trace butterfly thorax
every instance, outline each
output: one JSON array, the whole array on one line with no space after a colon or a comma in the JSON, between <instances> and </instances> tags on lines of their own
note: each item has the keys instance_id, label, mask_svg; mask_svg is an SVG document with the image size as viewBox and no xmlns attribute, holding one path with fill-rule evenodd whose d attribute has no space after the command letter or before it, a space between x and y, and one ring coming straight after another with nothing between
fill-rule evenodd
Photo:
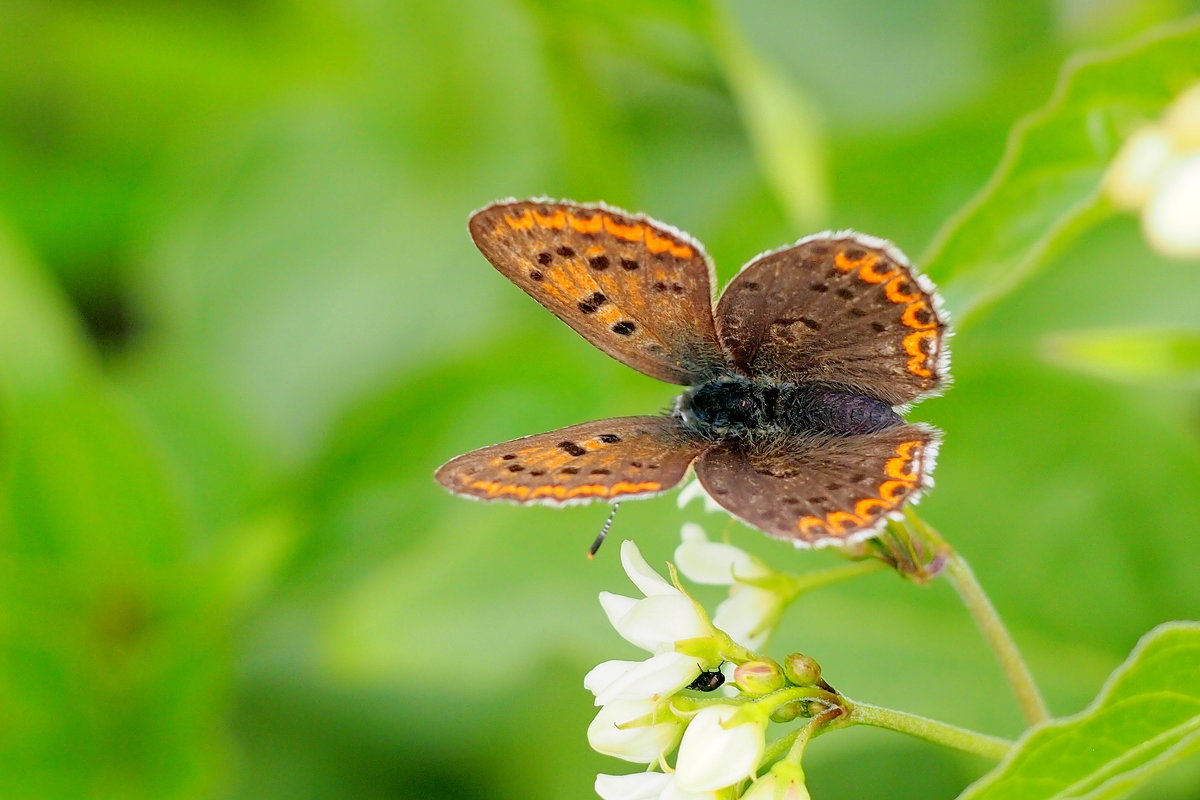
<instances>
[{"instance_id":1,"label":"butterfly thorax","mask_svg":"<svg viewBox=\"0 0 1200 800\"><path fill-rule=\"evenodd\" d=\"M753 437L760 434L782 433L799 436L850 436L880 431L903 423L903 419L885 402L840 388L814 383L775 383L759 382L736 376L720 378L690 389L677 399L674 413L689 429L706 438L717 439Z\"/></svg>"}]
</instances>

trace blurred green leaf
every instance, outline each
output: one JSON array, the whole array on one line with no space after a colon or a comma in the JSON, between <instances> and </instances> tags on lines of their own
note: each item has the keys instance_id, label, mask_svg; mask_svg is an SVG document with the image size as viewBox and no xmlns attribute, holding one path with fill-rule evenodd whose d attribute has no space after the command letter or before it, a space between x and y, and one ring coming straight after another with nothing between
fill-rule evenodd
<instances>
[{"instance_id":1,"label":"blurred green leaf","mask_svg":"<svg viewBox=\"0 0 1200 800\"><path fill-rule=\"evenodd\" d=\"M1093 704L1079 715L1038 725L1023 737L1002 764L959 796L964 800L1057 800L1116 797L1177 760L1200 751L1200 622L1165 623L1147 634L1111 678Z\"/></svg>"},{"instance_id":2,"label":"blurred green leaf","mask_svg":"<svg viewBox=\"0 0 1200 800\"><path fill-rule=\"evenodd\" d=\"M776 70L755 52L732 16L723 12L718 0L709 0L706 6L707 31L713 52L722 68L755 152L763 176L798 230L810 230L824 226L828 214L827 163L820 111L789 78Z\"/></svg>"},{"instance_id":3,"label":"blurred green leaf","mask_svg":"<svg viewBox=\"0 0 1200 800\"><path fill-rule=\"evenodd\" d=\"M1136 120L1153 116L1200 72L1200 23L1164 27L1129 45L1074 59L1066 66L1050 102L1015 125L1000 165L983 190L941 229L922 261L928 274L939 282L959 324L982 307L999 299L1025 280L1058 247L1109 212L1100 195L1102 175Z\"/></svg>"},{"instance_id":4,"label":"blurred green leaf","mask_svg":"<svg viewBox=\"0 0 1200 800\"><path fill-rule=\"evenodd\" d=\"M1045 355L1051 361L1066 367L1107 379L1133 382L1200 387L1200 331L1119 328L1068 332L1054 335L1045 340Z\"/></svg>"}]
</instances>

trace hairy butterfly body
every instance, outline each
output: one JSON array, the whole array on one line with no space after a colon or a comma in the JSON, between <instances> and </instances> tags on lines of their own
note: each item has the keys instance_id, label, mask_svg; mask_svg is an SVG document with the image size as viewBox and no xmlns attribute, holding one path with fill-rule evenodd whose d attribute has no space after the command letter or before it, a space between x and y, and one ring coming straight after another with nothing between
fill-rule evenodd
<instances>
[{"instance_id":1,"label":"hairy butterfly body","mask_svg":"<svg viewBox=\"0 0 1200 800\"><path fill-rule=\"evenodd\" d=\"M452 492L477 499L558 504L651 496L678 485L692 466L707 492L730 513L773 536L804 546L823 546L865 539L929 487L940 434L930 426L906 423L896 409L941 391L948 381L947 323L933 288L888 242L848 231L819 234L754 258L731 282L714 308L712 264L699 242L670 226L605 205L547 201L504 201L473 214L469 228L479 250L502 273L602 351L652 377L687 386L669 415L620 418L586 423L472 451L443 465L435 477Z\"/></svg>"}]
</instances>

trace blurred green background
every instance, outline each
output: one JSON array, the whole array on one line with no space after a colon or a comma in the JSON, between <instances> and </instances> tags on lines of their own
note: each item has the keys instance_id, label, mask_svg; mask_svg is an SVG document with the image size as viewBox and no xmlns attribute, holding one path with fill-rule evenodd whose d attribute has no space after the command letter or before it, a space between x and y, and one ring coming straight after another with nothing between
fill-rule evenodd
<instances>
[{"instance_id":1,"label":"blurred green background","mask_svg":"<svg viewBox=\"0 0 1200 800\"><path fill-rule=\"evenodd\" d=\"M892 239L913 256L992 173L1013 120L1047 100L1065 58L1197 11L1184 0L870 0L754 3L631 2L306 0L1 0L0 34L0 796L135 798L588 798L594 773L637 769L589 752L584 731L594 711L580 678L598 660L637 657L605 624L595 593L627 589L611 544L593 563L583 556L607 509L486 506L449 497L430 478L437 464L466 449L583 420L663 409L675 393L594 350L497 274L470 245L466 214L500 196L557 195L644 210L703 239L726 280L753 254L825 227L852 227ZM921 509L971 561L1026 652L1056 715L1080 710L1144 630L1167 618L1197 617L1196 538L1200 508L1200 403L1195 392L1167 385L1107 382L1046 361L1047 335L1110 325L1200 326L1199 266L1153 257L1131 218L1111 219L1057 254L1046 270L954 339L956 388L912 413L946 430L936 489ZM1006 736L1020 732L1020 715L981 639L943 581L923 589L878 573L800 599L774 642L775 655L802 649L849 695ZM810 788L817 799L951 797L988 764L885 732L854 730L824 738L809 751ZM624 505L613 538L635 538L653 564L671 557L681 521L703 516L666 498ZM796 572L837 562L833 554L799 552L711 515L704 525ZM1171 772L1147 797L1197 798L1194 764ZM771 130L791 132L781 161Z\"/></svg>"}]
</instances>

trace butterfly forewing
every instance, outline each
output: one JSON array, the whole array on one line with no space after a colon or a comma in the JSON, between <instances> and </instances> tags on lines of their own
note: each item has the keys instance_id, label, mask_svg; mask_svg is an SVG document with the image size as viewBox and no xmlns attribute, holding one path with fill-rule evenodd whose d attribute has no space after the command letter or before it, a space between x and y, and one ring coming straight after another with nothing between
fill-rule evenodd
<instances>
[{"instance_id":1,"label":"butterfly forewing","mask_svg":"<svg viewBox=\"0 0 1200 800\"><path fill-rule=\"evenodd\" d=\"M483 500L505 500L521 504L539 502L557 505L596 500L616 501L625 498L656 494L674 487L682 480L694 458L709 444L686 433L679 423L670 417L643 416L602 420L569 427L475 450L445 463L436 473L437 481L455 493Z\"/></svg>"},{"instance_id":2,"label":"butterfly forewing","mask_svg":"<svg viewBox=\"0 0 1200 800\"><path fill-rule=\"evenodd\" d=\"M712 305L713 266L700 245L689 237L661 223L607 206L528 201L495 203L473 215L468 226L478 248L497 269L598 348L647 375L676 384L699 384L720 372L726 362L715 332Z\"/></svg>"},{"instance_id":3,"label":"butterfly forewing","mask_svg":"<svg viewBox=\"0 0 1200 800\"><path fill-rule=\"evenodd\" d=\"M778 437L751 442L730 440L716 445L699 457L695 472L706 491L730 513L773 536L809 546L841 544L866 538L879 529L887 517L929 487L939 439L936 431L923 425L905 424L870 434L840 437Z\"/></svg>"},{"instance_id":4,"label":"butterfly forewing","mask_svg":"<svg viewBox=\"0 0 1200 800\"><path fill-rule=\"evenodd\" d=\"M931 285L917 275L899 251L881 239L849 233L814 236L791 247L762 255L746 266L724 291L716 312L719 335L734 364L753 376L781 382L813 381L841 385L896 406L936 393L946 381L945 321Z\"/></svg>"}]
</instances>

